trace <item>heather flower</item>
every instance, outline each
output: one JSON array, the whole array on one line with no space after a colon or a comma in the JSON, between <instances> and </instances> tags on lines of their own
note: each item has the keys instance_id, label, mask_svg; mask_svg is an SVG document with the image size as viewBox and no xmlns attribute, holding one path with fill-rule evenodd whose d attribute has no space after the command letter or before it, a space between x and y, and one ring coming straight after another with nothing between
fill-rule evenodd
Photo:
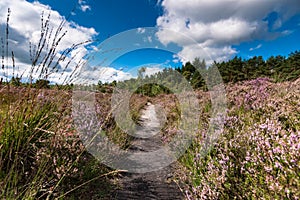
<instances>
[{"instance_id":1,"label":"heather flower","mask_svg":"<svg viewBox=\"0 0 300 200\"><path fill-rule=\"evenodd\" d=\"M195 144L200 144L193 147L195 159L190 167L190 176L199 181L198 185L193 187L190 193L196 199L213 199L228 198L227 194L237 194L240 198L251 199L263 198L267 199L276 195L280 198L284 198L297 199L300 195L299 191L300 181L298 174L299 170L300 132L299 134L300 123L299 84L291 83L272 83L268 78L259 78L257 79L235 84L231 84L227 86L227 96L229 100L228 116L224 120L224 127L218 138L215 146L204 158L199 156L201 151L201 146L203 139L203 134L198 134ZM204 111L201 123L203 129L198 133L203 133L207 128L209 114L208 116ZM190 180L187 176L185 181Z\"/></svg>"}]
</instances>

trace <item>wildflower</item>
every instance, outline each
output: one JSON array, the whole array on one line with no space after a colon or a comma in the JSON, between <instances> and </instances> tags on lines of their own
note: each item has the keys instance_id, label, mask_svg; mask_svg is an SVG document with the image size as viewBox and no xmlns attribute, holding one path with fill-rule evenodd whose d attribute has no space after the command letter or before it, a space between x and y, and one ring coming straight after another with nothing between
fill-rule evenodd
<instances>
[{"instance_id":1,"label":"wildflower","mask_svg":"<svg viewBox=\"0 0 300 200\"><path fill-rule=\"evenodd\" d=\"M246 156L245 159L246 161L250 161L251 159L251 157L250 156Z\"/></svg>"},{"instance_id":2,"label":"wildflower","mask_svg":"<svg viewBox=\"0 0 300 200\"><path fill-rule=\"evenodd\" d=\"M272 167L268 167L266 166L263 168L267 171L265 172L271 172L272 171Z\"/></svg>"},{"instance_id":3,"label":"wildflower","mask_svg":"<svg viewBox=\"0 0 300 200\"><path fill-rule=\"evenodd\" d=\"M282 165L278 162L276 160L275 165L275 167L281 170L283 169Z\"/></svg>"}]
</instances>

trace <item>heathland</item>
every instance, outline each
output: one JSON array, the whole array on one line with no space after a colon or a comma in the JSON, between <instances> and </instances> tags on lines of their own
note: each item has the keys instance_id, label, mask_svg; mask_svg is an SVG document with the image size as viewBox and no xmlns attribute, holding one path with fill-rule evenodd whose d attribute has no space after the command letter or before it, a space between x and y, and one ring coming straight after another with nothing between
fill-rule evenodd
<instances>
[{"instance_id":1,"label":"heathland","mask_svg":"<svg viewBox=\"0 0 300 200\"><path fill-rule=\"evenodd\" d=\"M130 98L130 116L134 122L140 123L142 110L146 108L149 102L162 110L165 114L166 120L159 134L160 144L167 144L179 132L182 113L177 96L167 87L169 82L179 87L183 84L177 79L172 79L176 73L182 76L193 89L193 94L198 98L200 114L194 140L188 148L172 166L172 175L163 173L166 177L165 185L175 185L185 199L300 199L300 78L300 52L295 51L288 56L272 56L265 61L260 55L247 60L237 57L230 60L207 67L204 60L197 59L174 69L166 69L151 76L144 77L142 71L138 78L122 82L102 83L85 87L93 89L95 96L94 106L97 120L107 138L124 150L132 149L132 143L135 139L120 128L113 117L111 100L115 86L130 85L134 88L137 83L148 83L137 88ZM55 45L45 51L44 46L51 37L57 45L63 37L63 27L58 28L56 34L51 36L47 33L48 19L43 19L40 42L32 53L32 72L27 78L15 76L16 68L12 54L12 64L2 67L2 71L13 73L6 79L2 79L0 87L0 199L87 199L111 199L115 191L121 191L124 178L128 177L122 169L113 169L104 165L86 149L74 124L72 113L72 97L76 85L70 83L76 76L71 75L64 84L50 84L48 74L57 70L57 63L67 58L69 53L78 46L73 46L60 54L60 58L54 62L57 53ZM216 118L212 114L214 108L211 95L211 89L207 82L215 86L223 82L226 99L225 114L222 118ZM204 151L211 120L221 120L222 126L218 130L217 137L210 149ZM7 43L2 43L2 64L9 55L5 51ZM144 186L160 178L158 172L158 177L146 177ZM154 84L147 82L152 78L162 80L161 84ZM142 193L147 193L147 186L137 189ZM223 79L214 79L217 71ZM61 68L63 74L65 68ZM36 72L40 75L31 74Z\"/></svg>"}]
</instances>

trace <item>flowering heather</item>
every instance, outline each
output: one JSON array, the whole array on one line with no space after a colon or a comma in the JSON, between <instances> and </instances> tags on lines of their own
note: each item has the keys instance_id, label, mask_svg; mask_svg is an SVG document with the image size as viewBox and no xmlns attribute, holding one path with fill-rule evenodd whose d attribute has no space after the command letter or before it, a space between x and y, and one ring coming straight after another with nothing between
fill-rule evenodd
<instances>
[{"instance_id":1,"label":"flowering heather","mask_svg":"<svg viewBox=\"0 0 300 200\"><path fill-rule=\"evenodd\" d=\"M300 193L300 154L300 79L291 82L275 83L271 80L266 78L259 78L254 80L226 85L228 104L226 118L211 118L212 105L209 92L196 91L196 95L199 100L199 107L201 114L195 140L187 151L180 159L181 166L174 176L188 199L300 199ZM8 156L2 156L0 165L7 182L16 184L14 192L9 188L5 188L4 182L0 182L0 186L3 190L2 197L14 198L16 194L31 197L44 197L50 194L56 197L80 184L84 181L105 173L110 170L95 161L85 149L73 124L71 113L71 91L65 91L41 89L37 90L11 87L10 90L0 88L0 115L1 141L5 141L1 147L1 155L14 155L12 164ZM138 122L140 111L149 100L158 107L161 115L166 118L162 131L162 141L167 144L178 132L181 112L178 100L174 94L163 94L152 98L134 94L130 100L130 112L134 121ZM102 126L107 137L122 148L127 148L131 138L117 126L111 113L111 93L96 93L95 109L97 118L97 125ZM208 138L207 131L212 120L218 123L224 120L224 127L218 129L218 138L214 146L207 153L202 144ZM22 149L11 148L15 139L22 143ZM8 169L13 169L20 178L15 180ZM81 129L92 129L92 125L83 123ZM31 184L23 194L21 190L24 184ZM34 182L35 177L39 177L38 181ZM87 190L95 185L89 185Z\"/></svg>"},{"instance_id":2,"label":"flowering heather","mask_svg":"<svg viewBox=\"0 0 300 200\"><path fill-rule=\"evenodd\" d=\"M264 106L264 102L269 96L269 87L271 83L269 78L260 78L252 80L241 82L234 85L229 85L227 86L228 92L232 95L229 95L230 104L231 103L239 107L242 107L247 110L254 109L258 109L263 107ZM236 85L240 87L236 90Z\"/></svg>"},{"instance_id":3,"label":"flowering heather","mask_svg":"<svg viewBox=\"0 0 300 200\"><path fill-rule=\"evenodd\" d=\"M191 147L181 159L182 167L185 172L178 175L178 179L186 184L185 192L188 199L300 199L300 167L300 83L300 79L292 82L274 83L269 78L257 78L259 79L226 85L228 104L227 116L224 122L224 128L217 141L213 149L207 154L203 156L203 146L201 145L204 140L210 119L210 106L209 93L198 91L198 96L202 113L197 133L197 137ZM176 118L176 104L172 103L174 97L165 95L164 98L160 98L160 104L164 105L166 110L173 111L174 118ZM176 131L175 124L169 124L165 128L165 134L171 134ZM177 111L177 117L181 114Z\"/></svg>"}]
</instances>

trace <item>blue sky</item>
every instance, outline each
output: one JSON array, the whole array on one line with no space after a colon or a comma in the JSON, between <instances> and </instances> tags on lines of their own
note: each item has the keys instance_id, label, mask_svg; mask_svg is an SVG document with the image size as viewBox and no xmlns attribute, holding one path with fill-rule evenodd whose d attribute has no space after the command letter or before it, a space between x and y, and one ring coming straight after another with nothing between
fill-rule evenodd
<instances>
[{"instance_id":1,"label":"blue sky","mask_svg":"<svg viewBox=\"0 0 300 200\"><path fill-rule=\"evenodd\" d=\"M127 1L121 0L86 0L81 3L77 0L40 0L39 2L44 3L42 4L50 5L53 10L59 11L62 15L67 16L73 11L73 15L69 18L72 20L83 26L94 27L99 34L98 39L103 40L109 37L124 31L135 28L144 27L151 27L156 25L156 20L162 13L162 7L157 5L156 0L131 0ZM89 6L86 11L82 11L81 7L83 5Z\"/></svg>"},{"instance_id":2,"label":"blue sky","mask_svg":"<svg viewBox=\"0 0 300 200\"><path fill-rule=\"evenodd\" d=\"M52 13L53 26L57 25L62 16L69 16L67 28L71 34L65 37L66 41L62 49L68 45L81 40L91 39L99 41L77 50L82 58L93 53L95 61L91 61L89 70L94 70L94 72L87 72L85 76L89 77L95 74L95 67L103 69L96 69L107 81L127 79L134 76L133 69L143 65L153 67L153 71L170 66L177 66L196 57L205 58L209 64L212 60L220 61L227 60L235 56L240 56L246 59L256 55L261 55L266 59L272 55L282 55L286 56L291 52L299 50L300 32L300 0L277 0L269 1L253 0L249 1L237 0L111 0L43 0L36 1L32 0L18 0L14 1L4 0L0 4L0 24L4 26L8 7L12 9L11 27L14 28L13 33L19 39L13 40L19 47L16 58L23 70L29 62L25 60L25 45L30 41L36 41L40 22L37 18L43 10ZM104 55L100 53L103 45L108 49L121 48L128 48L127 51L118 52L109 63L101 61L110 55ZM151 35L144 36L149 33L148 29L150 29ZM142 33L141 40L137 40ZM154 30L145 27L154 27ZM132 30L128 36L128 30ZM125 41L119 41L120 37Z\"/></svg>"}]
</instances>

